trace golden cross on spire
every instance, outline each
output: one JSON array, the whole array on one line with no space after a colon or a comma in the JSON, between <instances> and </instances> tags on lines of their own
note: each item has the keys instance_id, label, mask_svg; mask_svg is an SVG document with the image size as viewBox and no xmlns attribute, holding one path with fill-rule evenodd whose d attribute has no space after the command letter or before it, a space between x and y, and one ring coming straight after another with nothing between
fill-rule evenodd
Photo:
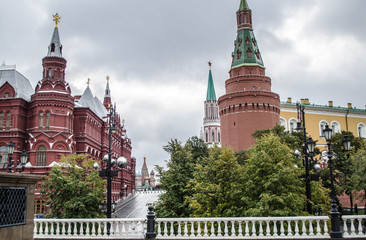
<instances>
[{"instance_id":1,"label":"golden cross on spire","mask_svg":"<svg viewBox=\"0 0 366 240\"><path fill-rule=\"evenodd\" d=\"M87 84L89 87L90 83L91 79L89 78L88 77Z\"/></svg>"},{"instance_id":2,"label":"golden cross on spire","mask_svg":"<svg viewBox=\"0 0 366 240\"><path fill-rule=\"evenodd\" d=\"M109 83L110 78L107 74L106 78L108 83Z\"/></svg>"},{"instance_id":3,"label":"golden cross on spire","mask_svg":"<svg viewBox=\"0 0 366 240\"><path fill-rule=\"evenodd\" d=\"M58 26L59 21L60 23L61 18L58 14L57 12L54 16L53 14L53 20L55 23L55 28L59 27Z\"/></svg>"},{"instance_id":4,"label":"golden cross on spire","mask_svg":"<svg viewBox=\"0 0 366 240\"><path fill-rule=\"evenodd\" d=\"M208 62L209 68L211 71L212 62L210 61Z\"/></svg>"}]
</instances>

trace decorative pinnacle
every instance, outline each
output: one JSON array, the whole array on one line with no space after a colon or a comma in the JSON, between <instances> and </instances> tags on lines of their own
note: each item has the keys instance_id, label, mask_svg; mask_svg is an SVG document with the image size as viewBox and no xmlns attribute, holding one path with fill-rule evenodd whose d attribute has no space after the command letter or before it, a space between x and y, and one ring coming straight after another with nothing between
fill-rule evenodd
<instances>
[{"instance_id":1,"label":"decorative pinnacle","mask_svg":"<svg viewBox=\"0 0 366 240\"><path fill-rule=\"evenodd\" d=\"M58 24L61 20L61 18L58 14L57 12L54 16L53 14L53 20L55 23L55 28L58 28Z\"/></svg>"},{"instance_id":2,"label":"decorative pinnacle","mask_svg":"<svg viewBox=\"0 0 366 240\"><path fill-rule=\"evenodd\" d=\"M90 83L91 79L89 78L88 77L87 84L89 87Z\"/></svg>"},{"instance_id":3,"label":"decorative pinnacle","mask_svg":"<svg viewBox=\"0 0 366 240\"><path fill-rule=\"evenodd\" d=\"M210 61L208 62L209 68L211 71L212 62Z\"/></svg>"},{"instance_id":4,"label":"decorative pinnacle","mask_svg":"<svg viewBox=\"0 0 366 240\"><path fill-rule=\"evenodd\" d=\"M107 74L106 78L108 83L109 83L110 78Z\"/></svg>"}]
</instances>

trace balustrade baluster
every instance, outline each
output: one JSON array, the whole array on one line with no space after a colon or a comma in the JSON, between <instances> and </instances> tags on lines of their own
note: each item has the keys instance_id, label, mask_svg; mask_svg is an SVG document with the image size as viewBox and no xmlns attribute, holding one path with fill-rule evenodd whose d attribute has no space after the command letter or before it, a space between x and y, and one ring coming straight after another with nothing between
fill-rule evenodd
<instances>
[{"instance_id":1,"label":"balustrade baluster","mask_svg":"<svg viewBox=\"0 0 366 240\"><path fill-rule=\"evenodd\" d=\"M168 222L164 222L164 235L162 236L167 237L168 236L167 223Z\"/></svg>"},{"instance_id":2,"label":"balustrade baluster","mask_svg":"<svg viewBox=\"0 0 366 240\"><path fill-rule=\"evenodd\" d=\"M241 236L239 237L243 236L242 225L243 222L242 221L238 221L239 227L238 232L238 236Z\"/></svg>"},{"instance_id":3,"label":"balustrade baluster","mask_svg":"<svg viewBox=\"0 0 366 240\"><path fill-rule=\"evenodd\" d=\"M182 236L187 237L188 237L188 222L186 221L184 221L184 235Z\"/></svg>"},{"instance_id":4,"label":"balustrade baluster","mask_svg":"<svg viewBox=\"0 0 366 240\"><path fill-rule=\"evenodd\" d=\"M221 221L219 220L217 221L218 225L218 231L217 236L222 237L221 223Z\"/></svg>"},{"instance_id":5,"label":"balustrade baluster","mask_svg":"<svg viewBox=\"0 0 366 240\"><path fill-rule=\"evenodd\" d=\"M357 235L355 231L354 220L355 219L350 219L351 223L351 236L356 236Z\"/></svg>"},{"instance_id":6,"label":"balustrade baluster","mask_svg":"<svg viewBox=\"0 0 366 240\"><path fill-rule=\"evenodd\" d=\"M202 236L201 227L201 222L199 221L197 222L198 226L197 231L197 236L200 237Z\"/></svg>"},{"instance_id":7,"label":"balustrade baluster","mask_svg":"<svg viewBox=\"0 0 366 240\"><path fill-rule=\"evenodd\" d=\"M257 236L256 225L255 227L256 221L252 221L252 235L250 236Z\"/></svg>"},{"instance_id":8,"label":"balustrade baluster","mask_svg":"<svg viewBox=\"0 0 366 240\"><path fill-rule=\"evenodd\" d=\"M329 235L328 232L327 220L324 220L324 235L328 236Z\"/></svg>"},{"instance_id":9,"label":"balustrade baluster","mask_svg":"<svg viewBox=\"0 0 366 240\"><path fill-rule=\"evenodd\" d=\"M309 220L309 236L314 236L314 233L312 220Z\"/></svg>"},{"instance_id":10,"label":"balustrade baluster","mask_svg":"<svg viewBox=\"0 0 366 240\"><path fill-rule=\"evenodd\" d=\"M224 232L225 234L224 235L225 237L229 236L228 231L228 221L224 221L225 225Z\"/></svg>"},{"instance_id":11,"label":"balustrade baluster","mask_svg":"<svg viewBox=\"0 0 366 240\"><path fill-rule=\"evenodd\" d=\"M344 220L343 223L343 230L344 228L343 232L343 236L350 236L351 234L349 232L347 224L347 220Z\"/></svg>"},{"instance_id":12,"label":"balustrade baluster","mask_svg":"<svg viewBox=\"0 0 366 240\"><path fill-rule=\"evenodd\" d=\"M287 230L288 234L287 232L287 236L293 236L292 231L291 224L291 220L287 220L288 225Z\"/></svg>"},{"instance_id":13,"label":"balustrade baluster","mask_svg":"<svg viewBox=\"0 0 366 240\"><path fill-rule=\"evenodd\" d=\"M178 228L177 235L178 237L182 237L182 233L181 222L180 221L176 222L178 223Z\"/></svg>"},{"instance_id":14,"label":"balustrade baluster","mask_svg":"<svg viewBox=\"0 0 366 240\"><path fill-rule=\"evenodd\" d=\"M175 236L174 229L174 221L171 221L171 227L170 232L170 236Z\"/></svg>"},{"instance_id":15,"label":"balustrade baluster","mask_svg":"<svg viewBox=\"0 0 366 240\"><path fill-rule=\"evenodd\" d=\"M306 220L302 220L302 236L306 236L307 235Z\"/></svg>"},{"instance_id":16,"label":"balustrade baluster","mask_svg":"<svg viewBox=\"0 0 366 240\"><path fill-rule=\"evenodd\" d=\"M300 236L299 231L298 220L295 220L295 234L293 235L297 236Z\"/></svg>"},{"instance_id":17,"label":"balustrade baluster","mask_svg":"<svg viewBox=\"0 0 366 240\"><path fill-rule=\"evenodd\" d=\"M215 231L215 226L214 228L215 222L216 221L211 221L211 229L210 236L216 236Z\"/></svg>"},{"instance_id":18,"label":"balustrade baluster","mask_svg":"<svg viewBox=\"0 0 366 240\"><path fill-rule=\"evenodd\" d=\"M53 235L54 233L54 222L51 222L50 225L51 225L50 230L50 234Z\"/></svg>"},{"instance_id":19,"label":"balustrade baluster","mask_svg":"<svg viewBox=\"0 0 366 240\"><path fill-rule=\"evenodd\" d=\"M195 237L196 236L195 233L194 225L195 225L194 221L190 222L191 224L191 231L190 235L191 237Z\"/></svg>"},{"instance_id":20,"label":"balustrade baluster","mask_svg":"<svg viewBox=\"0 0 366 240\"><path fill-rule=\"evenodd\" d=\"M204 235L202 236L207 237L208 237L208 230L207 223L209 222L205 221L204 222Z\"/></svg>"},{"instance_id":21,"label":"balustrade baluster","mask_svg":"<svg viewBox=\"0 0 366 240\"><path fill-rule=\"evenodd\" d=\"M272 221L268 220L266 222L266 236L271 236L270 223Z\"/></svg>"},{"instance_id":22,"label":"balustrade baluster","mask_svg":"<svg viewBox=\"0 0 366 240\"><path fill-rule=\"evenodd\" d=\"M100 221L95 224L98 224L98 227L96 236L102 235L101 234L101 222Z\"/></svg>"},{"instance_id":23,"label":"balustrade baluster","mask_svg":"<svg viewBox=\"0 0 366 240\"><path fill-rule=\"evenodd\" d=\"M362 229L363 231L362 226L362 218L359 218L354 220L358 220L358 231L357 235L362 235L363 234Z\"/></svg>"},{"instance_id":24,"label":"balustrade baluster","mask_svg":"<svg viewBox=\"0 0 366 240\"><path fill-rule=\"evenodd\" d=\"M235 220L231 221L231 236L234 237L236 236L236 234L235 221L233 221Z\"/></svg>"},{"instance_id":25,"label":"balustrade baluster","mask_svg":"<svg viewBox=\"0 0 366 240\"><path fill-rule=\"evenodd\" d=\"M321 230L320 221L318 218L316 221L317 223L317 225L316 230L317 228L316 232L317 232L316 236L321 236Z\"/></svg>"},{"instance_id":26,"label":"balustrade baluster","mask_svg":"<svg viewBox=\"0 0 366 240\"><path fill-rule=\"evenodd\" d=\"M157 236L161 236L161 222L157 222Z\"/></svg>"},{"instance_id":27,"label":"balustrade baluster","mask_svg":"<svg viewBox=\"0 0 366 240\"><path fill-rule=\"evenodd\" d=\"M284 223L284 221L282 220L280 220L281 225L280 228L280 236L285 236Z\"/></svg>"},{"instance_id":28,"label":"balustrade baluster","mask_svg":"<svg viewBox=\"0 0 366 240\"><path fill-rule=\"evenodd\" d=\"M277 222L275 219L273 222L274 226L273 231L273 236L275 237L279 236L278 233L277 226Z\"/></svg>"},{"instance_id":29,"label":"balustrade baluster","mask_svg":"<svg viewBox=\"0 0 366 240\"><path fill-rule=\"evenodd\" d=\"M245 222L245 235L246 237L250 236L249 222L247 219Z\"/></svg>"},{"instance_id":30,"label":"balustrade baluster","mask_svg":"<svg viewBox=\"0 0 366 240\"><path fill-rule=\"evenodd\" d=\"M263 231L262 219L261 221L260 219L259 224L260 224L259 227L259 236L262 236L260 237L264 236Z\"/></svg>"}]
</instances>

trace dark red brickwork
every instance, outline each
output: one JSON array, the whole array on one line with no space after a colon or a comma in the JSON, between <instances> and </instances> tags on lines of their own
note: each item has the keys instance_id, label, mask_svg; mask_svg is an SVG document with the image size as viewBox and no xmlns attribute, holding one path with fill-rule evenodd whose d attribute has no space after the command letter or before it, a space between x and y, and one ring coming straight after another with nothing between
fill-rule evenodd
<instances>
[{"instance_id":1,"label":"dark red brickwork","mask_svg":"<svg viewBox=\"0 0 366 240\"><path fill-rule=\"evenodd\" d=\"M91 158L101 161L108 152L108 119L106 115L103 119L87 107L76 107L75 99L79 100L80 96L73 97L69 84L65 79L66 60L61 56L52 56L48 55L42 59L43 71L43 79L38 82L29 101L16 95L17 89L7 82L0 86L0 147L5 146L12 140L16 147L12 158L18 161L20 152L24 149L28 152L30 166L26 166L24 173L44 175L51 169L50 163L59 162L63 155L76 154L89 154ZM135 187L135 169L136 161L131 155L132 148L130 139L126 137L126 130L123 125L120 116L116 113L116 121L117 133L113 135L111 147L112 151L112 158L123 156L127 158L129 162L127 167L119 173L118 177L113 179L112 188L112 199L116 200L134 191ZM44 155L44 162L40 161ZM3 157L6 153L0 153ZM108 102L111 101L108 95ZM39 192L37 189L36 196Z\"/></svg>"}]
</instances>

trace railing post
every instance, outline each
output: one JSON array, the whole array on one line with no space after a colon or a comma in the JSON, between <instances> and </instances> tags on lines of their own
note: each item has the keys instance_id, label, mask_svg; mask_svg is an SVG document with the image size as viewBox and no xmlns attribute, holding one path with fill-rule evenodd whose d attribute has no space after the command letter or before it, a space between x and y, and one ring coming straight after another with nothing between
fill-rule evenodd
<instances>
[{"instance_id":1,"label":"railing post","mask_svg":"<svg viewBox=\"0 0 366 240\"><path fill-rule=\"evenodd\" d=\"M154 239L156 238L155 227L155 213L153 211L153 206L149 206L148 209L149 211L147 215L147 231L145 237L145 239Z\"/></svg>"}]
</instances>

